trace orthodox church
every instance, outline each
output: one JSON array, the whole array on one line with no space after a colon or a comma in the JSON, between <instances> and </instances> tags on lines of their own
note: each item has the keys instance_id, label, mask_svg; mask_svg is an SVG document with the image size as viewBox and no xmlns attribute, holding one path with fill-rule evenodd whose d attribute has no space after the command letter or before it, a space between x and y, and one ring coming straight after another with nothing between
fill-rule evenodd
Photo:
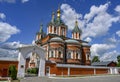
<instances>
[{"instance_id":1,"label":"orthodox church","mask_svg":"<svg viewBox=\"0 0 120 82\"><path fill-rule=\"evenodd\" d=\"M90 59L90 44L89 46L88 42L81 40L81 38L82 30L78 27L78 23L77 19L75 22L74 29L72 31L72 37L67 37L67 33L68 27L61 19L60 14L61 16L61 12L59 8L57 11L57 15L55 18L55 14L53 11L52 16L52 18L50 22L48 23L47 28L47 35L43 30L43 25L40 25L40 29L39 32L36 33L36 42L35 40L36 45L37 45L44 48L46 52L45 55L46 53L46 62L52 62L64 64L70 64L85 65L89 65L91 64ZM38 66L37 62L36 58L37 60L37 55L34 53L31 58L29 63L29 67L36 67Z\"/></svg>"},{"instance_id":2,"label":"orthodox church","mask_svg":"<svg viewBox=\"0 0 120 82\"><path fill-rule=\"evenodd\" d=\"M43 75L50 76L57 76L61 75L66 76L76 75L80 75L91 74L89 75L96 74L116 74L120 73L117 71L120 70L120 68L114 67L114 65L110 62L106 68L106 64L105 64L102 61L102 64L97 64L93 65L91 64L90 55L90 47L91 47L88 43L88 42L81 40L81 37L82 31L78 26L78 22L76 19L72 33L72 37L67 37L67 33L68 27L61 19L60 17L61 13L59 8L57 11L57 16L55 16L55 13L52 13L52 18L50 22L48 23L47 28L47 32L46 34L43 30L43 25L40 25L40 28L39 32L36 33L36 36L35 45L29 46L31 45L24 46L19 48L19 55L17 60L4 59L0 59L0 76L8 76L8 69L10 65L15 65L18 71L18 77L24 77L25 75L25 70L29 68L39 68L38 76L45 76ZM109 65L112 65L112 67L109 67ZM26 56L25 52L28 53ZM30 52L30 53L27 52L31 51ZM103 67L103 63L104 65Z\"/></svg>"}]
</instances>

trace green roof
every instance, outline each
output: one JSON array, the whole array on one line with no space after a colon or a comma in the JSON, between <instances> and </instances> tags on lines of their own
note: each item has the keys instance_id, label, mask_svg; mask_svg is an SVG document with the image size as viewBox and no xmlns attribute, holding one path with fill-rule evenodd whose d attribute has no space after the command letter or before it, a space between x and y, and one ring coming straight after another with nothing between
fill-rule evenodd
<instances>
[{"instance_id":1,"label":"green roof","mask_svg":"<svg viewBox=\"0 0 120 82\"><path fill-rule=\"evenodd\" d=\"M40 27L39 33L38 31L37 34L40 34L44 36L46 35L43 30L43 24L41 24Z\"/></svg>"},{"instance_id":2,"label":"green roof","mask_svg":"<svg viewBox=\"0 0 120 82\"><path fill-rule=\"evenodd\" d=\"M74 28L72 31L72 33L75 32L82 33L82 30L78 27L77 20Z\"/></svg>"}]
</instances>

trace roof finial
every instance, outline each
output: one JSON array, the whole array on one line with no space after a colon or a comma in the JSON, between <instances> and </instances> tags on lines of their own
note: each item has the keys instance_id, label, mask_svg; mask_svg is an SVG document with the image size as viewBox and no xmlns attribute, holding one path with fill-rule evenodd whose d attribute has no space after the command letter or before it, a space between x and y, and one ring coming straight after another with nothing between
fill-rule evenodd
<instances>
[{"instance_id":1,"label":"roof finial","mask_svg":"<svg viewBox=\"0 0 120 82\"><path fill-rule=\"evenodd\" d=\"M40 27L40 31L38 32L42 33L43 31L43 24L41 22Z\"/></svg>"},{"instance_id":2,"label":"roof finial","mask_svg":"<svg viewBox=\"0 0 120 82\"><path fill-rule=\"evenodd\" d=\"M76 15L75 27L76 26L78 26L78 19Z\"/></svg>"},{"instance_id":3,"label":"roof finial","mask_svg":"<svg viewBox=\"0 0 120 82\"><path fill-rule=\"evenodd\" d=\"M58 5L57 16L59 19L60 17L60 12L61 14L60 9L60 5Z\"/></svg>"},{"instance_id":4,"label":"roof finial","mask_svg":"<svg viewBox=\"0 0 120 82\"><path fill-rule=\"evenodd\" d=\"M55 17L55 13L53 11L52 14L52 21L50 22L54 22Z\"/></svg>"}]
</instances>

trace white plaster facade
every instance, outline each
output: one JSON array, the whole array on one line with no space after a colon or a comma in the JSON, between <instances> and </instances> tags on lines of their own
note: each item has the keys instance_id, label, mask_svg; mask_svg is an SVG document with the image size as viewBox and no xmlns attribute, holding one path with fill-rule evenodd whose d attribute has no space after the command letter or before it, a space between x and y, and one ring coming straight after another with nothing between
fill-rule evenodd
<instances>
[{"instance_id":1,"label":"white plaster facade","mask_svg":"<svg viewBox=\"0 0 120 82\"><path fill-rule=\"evenodd\" d=\"M19 60L18 66L18 70L17 77L24 77L25 75L25 70L26 58L28 54L28 53L33 52L37 53L40 59L39 67L39 71L38 76L41 76L39 77L44 76L45 76L45 69L44 71L45 67L45 52L43 48L41 47L36 46L38 45L26 45L19 47L19 53L18 62Z\"/></svg>"}]
</instances>

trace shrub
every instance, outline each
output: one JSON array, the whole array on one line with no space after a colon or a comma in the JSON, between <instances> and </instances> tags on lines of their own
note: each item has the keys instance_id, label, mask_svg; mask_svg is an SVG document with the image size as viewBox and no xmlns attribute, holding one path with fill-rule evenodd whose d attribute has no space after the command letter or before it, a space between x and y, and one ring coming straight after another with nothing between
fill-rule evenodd
<instances>
[{"instance_id":1,"label":"shrub","mask_svg":"<svg viewBox=\"0 0 120 82\"><path fill-rule=\"evenodd\" d=\"M17 79L17 71L15 65L10 65L9 68L9 75L13 80Z\"/></svg>"},{"instance_id":2,"label":"shrub","mask_svg":"<svg viewBox=\"0 0 120 82\"><path fill-rule=\"evenodd\" d=\"M28 74L38 74L38 68L28 68L27 71Z\"/></svg>"}]
</instances>

